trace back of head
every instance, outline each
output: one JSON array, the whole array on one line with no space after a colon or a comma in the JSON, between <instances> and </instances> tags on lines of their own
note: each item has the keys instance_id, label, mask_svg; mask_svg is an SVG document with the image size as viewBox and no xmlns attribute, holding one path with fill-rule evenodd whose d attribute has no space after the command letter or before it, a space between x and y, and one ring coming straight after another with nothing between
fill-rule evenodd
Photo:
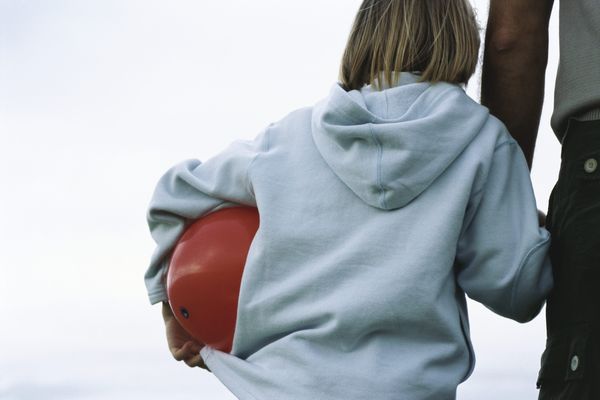
<instances>
[{"instance_id":1,"label":"back of head","mask_svg":"<svg viewBox=\"0 0 600 400\"><path fill-rule=\"evenodd\" d=\"M366 84L381 83L393 86L398 72L418 72L423 80L432 82L443 81L453 83L466 83L474 72L477 65L480 41L478 25L472 8L467 0L364 0L359 10L350 34L341 65L340 78L342 86L347 90L361 89Z\"/></svg>"}]
</instances>

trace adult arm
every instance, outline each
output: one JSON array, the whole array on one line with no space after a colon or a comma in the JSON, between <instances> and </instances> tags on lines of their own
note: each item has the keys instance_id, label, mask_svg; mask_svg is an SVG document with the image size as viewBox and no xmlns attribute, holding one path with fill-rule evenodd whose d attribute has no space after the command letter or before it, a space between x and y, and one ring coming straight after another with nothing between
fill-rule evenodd
<instances>
[{"instance_id":1,"label":"adult arm","mask_svg":"<svg viewBox=\"0 0 600 400\"><path fill-rule=\"evenodd\" d=\"M538 131L544 96L545 74L548 56L548 26L554 0L490 0L490 9L486 32L481 97L481 102L490 109L491 113L502 120L525 154L529 170L532 166L534 149Z\"/></svg>"}]
</instances>

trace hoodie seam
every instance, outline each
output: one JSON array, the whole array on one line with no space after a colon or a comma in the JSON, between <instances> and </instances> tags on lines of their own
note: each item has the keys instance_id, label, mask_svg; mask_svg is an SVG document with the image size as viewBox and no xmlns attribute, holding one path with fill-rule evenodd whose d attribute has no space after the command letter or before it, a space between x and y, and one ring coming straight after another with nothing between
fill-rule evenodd
<instances>
[{"instance_id":1,"label":"hoodie seam","mask_svg":"<svg viewBox=\"0 0 600 400\"><path fill-rule=\"evenodd\" d=\"M471 199L475 199L476 197L481 195L484 192L487 181L487 176L486 179L479 189L476 190L470 197ZM494 154L501 148L506 146L507 145L512 145L516 144L516 142L512 140L509 139L497 145L494 149ZM489 176L489 172L488 170L488 174Z\"/></svg>"},{"instance_id":2,"label":"hoodie seam","mask_svg":"<svg viewBox=\"0 0 600 400\"><path fill-rule=\"evenodd\" d=\"M387 209L387 206L385 198L385 190L382 181L382 173L381 169L382 165L383 149L380 141L377 137L373 129L372 123L370 123L369 128L371 135L374 141L377 146L377 152L378 154L376 164L376 174L377 184L379 188L380 192L380 204L382 208Z\"/></svg>"},{"instance_id":3,"label":"hoodie seam","mask_svg":"<svg viewBox=\"0 0 600 400\"><path fill-rule=\"evenodd\" d=\"M475 190L470 194L469 198L469 202L472 206L472 210L465 213L465 217L463 221L463 225L462 232L467 231L470 227L472 222L475 218L482 200L488 181L490 171L492 167L493 161L487 171L484 179L482 184ZM517 143L513 140L509 139L495 146L492 156L492 159L498 150L503 147L507 145L512 145Z\"/></svg>"},{"instance_id":4,"label":"hoodie seam","mask_svg":"<svg viewBox=\"0 0 600 400\"><path fill-rule=\"evenodd\" d=\"M332 110L339 112L342 114L354 123L359 124L364 123L364 121L357 117L353 115L352 110L348 110L346 105L332 105ZM372 121L374 116L370 113L368 113L372 115L368 115Z\"/></svg>"},{"instance_id":5,"label":"hoodie seam","mask_svg":"<svg viewBox=\"0 0 600 400\"><path fill-rule=\"evenodd\" d=\"M246 180L246 191L250 194L252 198L256 200L256 198L250 177L250 173L253 166L255 162L259 157L263 153L267 153L270 149L270 129L273 124L270 124L265 130L265 142L264 149L262 152L260 151L254 156L248 165L245 178Z\"/></svg>"},{"instance_id":6,"label":"hoodie seam","mask_svg":"<svg viewBox=\"0 0 600 400\"><path fill-rule=\"evenodd\" d=\"M495 146L494 151L495 154L497 150L505 146L506 145L512 145L517 143L513 140L509 139Z\"/></svg>"}]
</instances>

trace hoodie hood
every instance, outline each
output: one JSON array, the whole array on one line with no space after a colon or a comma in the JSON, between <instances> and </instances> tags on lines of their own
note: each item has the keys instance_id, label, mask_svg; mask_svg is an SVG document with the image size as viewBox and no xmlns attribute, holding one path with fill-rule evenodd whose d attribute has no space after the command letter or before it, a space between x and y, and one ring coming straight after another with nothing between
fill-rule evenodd
<instances>
[{"instance_id":1,"label":"hoodie hood","mask_svg":"<svg viewBox=\"0 0 600 400\"><path fill-rule=\"evenodd\" d=\"M489 112L469 98L460 86L446 83L419 82L419 76L409 73L400 73L398 86L378 90L368 85L360 90L346 91L337 84L333 87L328 98L314 107L312 118L312 135L318 151L332 170L358 197L371 206L388 210L404 207L429 187L453 162L481 130L489 117Z\"/></svg>"}]
</instances>

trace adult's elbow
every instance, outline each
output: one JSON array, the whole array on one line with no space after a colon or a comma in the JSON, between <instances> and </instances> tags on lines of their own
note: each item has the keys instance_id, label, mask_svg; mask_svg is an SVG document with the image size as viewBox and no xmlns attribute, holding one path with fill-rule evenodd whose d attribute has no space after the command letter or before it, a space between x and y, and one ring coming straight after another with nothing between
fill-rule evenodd
<instances>
[{"instance_id":1,"label":"adult's elbow","mask_svg":"<svg viewBox=\"0 0 600 400\"><path fill-rule=\"evenodd\" d=\"M486 48L495 52L500 53L504 53L513 50L518 47L519 40L522 36L519 31L510 27L503 27L487 33L487 44Z\"/></svg>"},{"instance_id":2,"label":"adult's elbow","mask_svg":"<svg viewBox=\"0 0 600 400\"><path fill-rule=\"evenodd\" d=\"M507 26L488 33L486 50L501 54L524 51L531 52L542 52L547 53L548 39L548 32L547 27L533 27Z\"/></svg>"},{"instance_id":3,"label":"adult's elbow","mask_svg":"<svg viewBox=\"0 0 600 400\"><path fill-rule=\"evenodd\" d=\"M542 50L547 47L549 21L554 0L531 0L516 2L505 2L505 0L492 0L486 33L486 39L487 49L495 52L502 53L522 50L529 51Z\"/></svg>"}]
</instances>

